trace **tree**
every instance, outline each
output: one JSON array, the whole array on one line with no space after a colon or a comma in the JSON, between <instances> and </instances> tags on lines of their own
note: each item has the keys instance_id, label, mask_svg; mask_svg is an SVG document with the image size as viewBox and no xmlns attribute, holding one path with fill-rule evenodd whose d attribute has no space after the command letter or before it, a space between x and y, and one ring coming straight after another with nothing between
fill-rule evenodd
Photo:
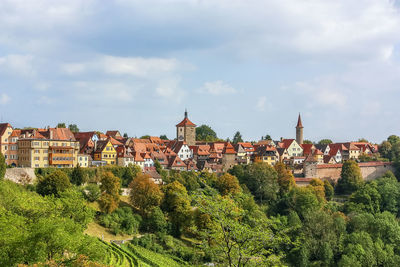
<instances>
[{"instance_id":1,"label":"tree","mask_svg":"<svg viewBox=\"0 0 400 267\"><path fill-rule=\"evenodd\" d=\"M186 188L182 184L177 181L175 181L163 187L163 191L165 195L162 205L162 209L168 213L169 219L172 223L172 229L174 237L180 237L183 229L191 224L191 216L192 218L191 209L191 200L187 193Z\"/></svg>"},{"instance_id":2,"label":"tree","mask_svg":"<svg viewBox=\"0 0 400 267\"><path fill-rule=\"evenodd\" d=\"M57 128L66 128L66 124L64 123L58 123L56 127Z\"/></svg>"},{"instance_id":3,"label":"tree","mask_svg":"<svg viewBox=\"0 0 400 267\"><path fill-rule=\"evenodd\" d=\"M381 197L378 191L376 182L372 182L364 185L356 191L351 195L349 200L346 204L346 207L349 212L354 211L358 211L356 212L362 211L374 214L375 213L380 212L380 205Z\"/></svg>"},{"instance_id":4,"label":"tree","mask_svg":"<svg viewBox=\"0 0 400 267\"><path fill-rule=\"evenodd\" d=\"M73 170L71 174L71 182L74 184L79 186L85 183L86 182L86 178L84 173L81 167L80 167L78 163L77 165Z\"/></svg>"},{"instance_id":5,"label":"tree","mask_svg":"<svg viewBox=\"0 0 400 267\"><path fill-rule=\"evenodd\" d=\"M233 195L239 193L241 190L238 179L234 176L228 173L225 173L225 174L218 178L216 185L222 196L226 195L231 194Z\"/></svg>"},{"instance_id":6,"label":"tree","mask_svg":"<svg viewBox=\"0 0 400 267\"><path fill-rule=\"evenodd\" d=\"M70 124L68 127L70 131L71 129L71 132L75 133L79 132L79 129L77 125L75 124ZM57 127L60 128L66 128L64 127Z\"/></svg>"},{"instance_id":7,"label":"tree","mask_svg":"<svg viewBox=\"0 0 400 267\"><path fill-rule=\"evenodd\" d=\"M167 136L165 135L160 135L160 139L165 140L169 140Z\"/></svg>"},{"instance_id":8,"label":"tree","mask_svg":"<svg viewBox=\"0 0 400 267\"><path fill-rule=\"evenodd\" d=\"M64 172L60 170L57 170L41 179L40 178L37 187L37 193L38 193L43 196L48 195L53 195L58 197L60 193L64 191L70 187L71 185L68 177Z\"/></svg>"},{"instance_id":9,"label":"tree","mask_svg":"<svg viewBox=\"0 0 400 267\"><path fill-rule=\"evenodd\" d=\"M154 233L165 233L167 229L168 225L168 224L164 215L161 209L157 206L152 209L147 217L147 218L144 219L143 224L143 230Z\"/></svg>"},{"instance_id":10,"label":"tree","mask_svg":"<svg viewBox=\"0 0 400 267\"><path fill-rule=\"evenodd\" d=\"M6 166L7 168L6 164L5 159L2 153L0 151L0 179L1 181L4 177L6 172Z\"/></svg>"},{"instance_id":11,"label":"tree","mask_svg":"<svg viewBox=\"0 0 400 267\"><path fill-rule=\"evenodd\" d=\"M209 126L205 125L202 125L196 128L196 140L199 141L213 141L217 139L217 135L213 129Z\"/></svg>"},{"instance_id":12,"label":"tree","mask_svg":"<svg viewBox=\"0 0 400 267\"><path fill-rule=\"evenodd\" d=\"M392 135L388 137L387 140L392 146L395 145L395 144L400 142L400 137L395 135Z\"/></svg>"},{"instance_id":13,"label":"tree","mask_svg":"<svg viewBox=\"0 0 400 267\"><path fill-rule=\"evenodd\" d=\"M130 186L131 190L130 199L131 204L139 210L141 215L144 217L154 208L160 205L163 197L163 194L160 189L158 185L154 183L150 176L145 174L140 174L131 182Z\"/></svg>"},{"instance_id":14,"label":"tree","mask_svg":"<svg viewBox=\"0 0 400 267\"><path fill-rule=\"evenodd\" d=\"M295 187L290 191L289 195L290 199L290 205L292 209L296 211L298 215L304 218L304 217L307 212L315 210L320 208L320 203L312 187Z\"/></svg>"},{"instance_id":15,"label":"tree","mask_svg":"<svg viewBox=\"0 0 400 267\"><path fill-rule=\"evenodd\" d=\"M295 185L294 177L291 171L288 170L283 162L278 162L274 167L275 171L276 170L278 177L278 183L280 187L280 189L281 195L282 195L289 192Z\"/></svg>"},{"instance_id":16,"label":"tree","mask_svg":"<svg viewBox=\"0 0 400 267\"><path fill-rule=\"evenodd\" d=\"M158 174L159 173L160 174L162 169L163 169L161 165L157 159L154 161L154 166Z\"/></svg>"},{"instance_id":17,"label":"tree","mask_svg":"<svg viewBox=\"0 0 400 267\"><path fill-rule=\"evenodd\" d=\"M333 143L331 139L323 139L319 141L318 144L321 145L325 145L332 144Z\"/></svg>"},{"instance_id":18,"label":"tree","mask_svg":"<svg viewBox=\"0 0 400 267\"><path fill-rule=\"evenodd\" d=\"M341 176L339 179L336 186L335 191L340 194L350 194L360 188L363 183L363 180L360 169L357 163L353 160L349 160L342 164L342 167Z\"/></svg>"},{"instance_id":19,"label":"tree","mask_svg":"<svg viewBox=\"0 0 400 267\"><path fill-rule=\"evenodd\" d=\"M124 138L128 138L128 134L126 133L124 133L123 136Z\"/></svg>"},{"instance_id":20,"label":"tree","mask_svg":"<svg viewBox=\"0 0 400 267\"><path fill-rule=\"evenodd\" d=\"M149 139L150 137L150 135L144 135L139 138L141 139Z\"/></svg>"},{"instance_id":21,"label":"tree","mask_svg":"<svg viewBox=\"0 0 400 267\"><path fill-rule=\"evenodd\" d=\"M309 140L307 140L307 139L303 141L303 144L313 144L313 142Z\"/></svg>"},{"instance_id":22,"label":"tree","mask_svg":"<svg viewBox=\"0 0 400 267\"><path fill-rule=\"evenodd\" d=\"M101 191L98 185L96 184L90 184L85 187L84 194L86 199L91 202L97 201L100 197L101 195Z\"/></svg>"},{"instance_id":23,"label":"tree","mask_svg":"<svg viewBox=\"0 0 400 267\"><path fill-rule=\"evenodd\" d=\"M332 200L332 199L334 195L334 189L330 182L328 180L324 180L324 184L325 196L328 201Z\"/></svg>"},{"instance_id":24,"label":"tree","mask_svg":"<svg viewBox=\"0 0 400 267\"><path fill-rule=\"evenodd\" d=\"M100 188L102 192L102 194L99 200L99 202L101 210L107 213L111 213L118 207L120 199L119 188L120 190L120 179L117 177L111 172L107 171L108 172L104 172L101 176L101 184Z\"/></svg>"},{"instance_id":25,"label":"tree","mask_svg":"<svg viewBox=\"0 0 400 267\"><path fill-rule=\"evenodd\" d=\"M273 254L273 250L266 248L279 241L279 236L273 234L270 228L269 223L266 219L258 219L254 221L254 225L249 225L242 221L245 211L239 208L232 199L218 196L214 196L196 195L196 205L201 212L210 216L211 220L207 220L209 225L202 233L204 246L225 266L244 266L248 265L255 266L280 266L282 264L277 256Z\"/></svg>"},{"instance_id":26,"label":"tree","mask_svg":"<svg viewBox=\"0 0 400 267\"><path fill-rule=\"evenodd\" d=\"M271 136L268 134L267 134L261 138L263 139L261 140L272 140Z\"/></svg>"},{"instance_id":27,"label":"tree","mask_svg":"<svg viewBox=\"0 0 400 267\"><path fill-rule=\"evenodd\" d=\"M359 138L357 142L362 142L369 143L369 141L367 139L363 138Z\"/></svg>"},{"instance_id":28,"label":"tree","mask_svg":"<svg viewBox=\"0 0 400 267\"><path fill-rule=\"evenodd\" d=\"M389 141L383 141L379 147L379 152L381 155L381 156L390 160L391 155L392 145Z\"/></svg>"},{"instance_id":29,"label":"tree","mask_svg":"<svg viewBox=\"0 0 400 267\"><path fill-rule=\"evenodd\" d=\"M270 203L274 202L277 198L277 194L279 191L278 175L274 168L268 164L263 162L259 162L244 166L243 174L237 173L239 182L245 184L252 193L254 195L255 199L262 203L263 202Z\"/></svg>"},{"instance_id":30,"label":"tree","mask_svg":"<svg viewBox=\"0 0 400 267\"><path fill-rule=\"evenodd\" d=\"M309 186L313 189L314 193L317 197L320 203L325 201L325 191L324 182L319 179L315 178L313 178L310 182Z\"/></svg>"},{"instance_id":31,"label":"tree","mask_svg":"<svg viewBox=\"0 0 400 267\"><path fill-rule=\"evenodd\" d=\"M240 132L238 131L237 131L234 136L232 142L232 143L236 144L240 142L243 142L242 136Z\"/></svg>"}]
</instances>

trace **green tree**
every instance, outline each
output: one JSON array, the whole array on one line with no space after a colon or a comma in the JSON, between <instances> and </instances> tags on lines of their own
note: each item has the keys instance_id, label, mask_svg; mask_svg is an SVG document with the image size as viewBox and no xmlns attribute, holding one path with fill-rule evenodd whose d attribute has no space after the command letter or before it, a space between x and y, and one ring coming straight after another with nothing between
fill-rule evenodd
<instances>
[{"instance_id":1,"label":"green tree","mask_svg":"<svg viewBox=\"0 0 400 267\"><path fill-rule=\"evenodd\" d=\"M124 138L128 138L128 134L126 133L124 133L123 136Z\"/></svg>"},{"instance_id":2,"label":"green tree","mask_svg":"<svg viewBox=\"0 0 400 267\"><path fill-rule=\"evenodd\" d=\"M392 146L395 145L395 144L400 142L400 137L395 135L392 135L388 137L387 140Z\"/></svg>"},{"instance_id":3,"label":"green tree","mask_svg":"<svg viewBox=\"0 0 400 267\"><path fill-rule=\"evenodd\" d=\"M168 224L164 215L160 207L156 206L151 210L149 214L143 221L143 225L142 227L144 231L155 233L165 233L167 229L168 225Z\"/></svg>"},{"instance_id":4,"label":"green tree","mask_svg":"<svg viewBox=\"0 0 400 267\"><path fill-rule=\"evenodd\" d=\"M119 204L120 198L119 189L120 191L120 179L113 174L112 172L108 171L105 172L101 174L101 183L100 188L102 192L102 194L99 200L100 207L102 211L107 213L111 213L116 209L117 209Z\"/></svg>"},{"instance_id":5,"label":"green tree","mask_svg":"<svg viewBox=\"0 0 400 267\"><path fill-rule=\"evenodd\" d=\"M2 153L0 151L0 179L1 181L4 177L6 172L6 166L7 168L6 164L5 159Z\"/></svg>"},{"instance_id":6,"label":"green tree","mask_svg":"<svg viewBox=\"0 0 400 267\"><path fill-rule=\"evenodd\" d=\"M163 198L163 194L158 185L154 183L150 176L145 174L140 174L134 179L130 185L131 190L130 199L131 204L138 209L143 217L146 217L149 212L154 208L160 205Z\"/></svg>"},{"instance_id":7,"label":"green tree","mask_svg":"<svg viewBox=\"0 0 400 267\"><path fill-rule=\"evenodd\" d=\"M334 189L330 182L328 180L324 180L324 184L325 196L328 201L332 200L332 199L334 195Z\"/></svg>"},{"instance_id":8,"label":"green tree","mask_svg":"<svg viewBox=\"0 0 400 267\"><path fill-rule=\"evenodd\" d=\"M263 139L261 140L272 140L271 136L268 134L267 134L261 138Z\"/></svg>"},{"instance_id":9,"label":"green tree","mask_svg":"<svg viewBox=\"0 0 400 267\"><path fill-rule=\"evenodd\" d=\"M234 136L232 142L232 143L236 144L240 142L243 142L242 136L240 132L238 131L237 131Z\"/></svg>"},{"instance_id":10,"label":"green tree","mask_svg":"<svg viewBox=\"0 0 400 267\"><path fill-rule=\"evenodd\" d=\"M349 212L354 211L368 212L373 214L379 212L380 212L380 205L381 197L378 191L376 182L372 182L370 183L366 183L351 195L349 200L346 204L347 209Z\"/></svg>"},{"instance_id":11,"label":"green tree","mask_svg":"<svg viewBox=\"0 0 400 267\"><path fill-rule=\"evenodd\" d=\"M320 208L321 204L316 195L312 187L294 187L289 193L289 199L290 207L297 212L297 213L300 217L304 217L306 213L310 211L314 211Z\"/></svg>"},{"instance_id":12,"label":"green tree","mask_svg":"<svg viewBox=\"0 0 400 267\"><path fill-rule=\"evenodd\" d=\"M323 139L319 141L318 144L321 145L325 145L332 144L333 143L331 139Z\"/></svg>"},{"instance_id":13,"label":"green tree","mask_svg":"<svg viewBox=\"0 0 400 267\"><path fill-rule=\"evenodd\" d=\"M101 196L101 192L100 187L96 184L90 184L86 186L84 192L85 197L89 202L93 202L98 200L100 197Z\"/></svg>"},{"instance_id":14,"label":"green tree","mask_svg":"<svg viewBox=\"0 0 400 267\"><path fill-rule=\"evenodd\" d=\"M84 172L81 167L80 167L78 163L77 165L73 170L71 173L71 183L72 183L79 186L85 183L86 181L86 177Z\"/></svg>"},{"instance_id":15,"label":"green tree","mask_svg":"<svg viewBox=\"0 0 400 267\"><path fill-rule=\"evenodd\" d=\"M217 139L217 135L213 129L209 126L206 125L202 125L196 128L196 140L199 141L214 141Z\"/></svg>"},{"instance_id":16,"label":"green tree","mask_svg":"<svg viewBox=\"0 0 400 267\"><path fill-rule=\"evenodd\" d=\"M202 233L204 245L211 254L215 257L225 266L244 266L248 265L255 266L275 266L282 265L278 256L274 254L273 250L268 250L267 247L279 241L279 237L273 234L270 228L268 220L255 220L253 225L246 224L240 219L244 217L245 211L239 208L232 199L218 196L214 196L196 195L196 205L201 212L211 217L210 225Z\"/></svg>"},{"instance_id":17,"label":"green tree","mask_svg":"<svg viewBox=\"0 0 400 267\"><path fill-rule=\"evenodd\" d=\"M64 191L70 187L71 185L68 177L64 172L60 170L56 170L43 178L40 178L38 183L37 186L37 193L38 193L44 196L47 195L53 195L58 197L60 193Z\"/></svg>"},{"instance_id":18,"label":"green tree","mask_svg":"<svg viewBox=\"0 0 400 267\"><path fill-rule=\"evenodd\" d=\"M303 141L303 144L313 144L313 142L309 140L307 140L307 139Z\"/></svg>"},{"instance_id":19,"label":"green tree","mask_svg":"<svg viewBox=\"0 0 400 267\"><path fill-rule=\"evenodd\" d=\"M75 133L79 132L79 129L77 125L75 124L69 124L69 125L68 127L71 132ZM60 128L66 128L64 127L57 127Z\"/></svg>"},{"instance_id":20,"label":"green tree","mask_svg":"<svg viewBox=\"0 0 400 267\"><path fill-rule=\"evenodd\" d=\"M244 166L243 173L237 173L239 182L245 184L252 193L254 195L255 199L262 203L272 203L277 200L279 190L278 175L274 168L268 164L263 162L259 162Z\"/></svg>"},{"instance_id":21,"label":"green tree","mask_svg":"<svg viewBox=\"0 0 400 267\"><path fill-rule=\"evenodd\" d=\"M288 170L283 162L277 162L279 163L275 164L274 169L276 170L278 177L278 183L280 187L281 196L282 195L288 193L295 185L294 177L291 171Z\"/></svg>"},{"instance_id":22,"label":"green tree","mask_svg":"<svg viewBox=\"0 0 400 267\"><path fill-rule=\"evenodd\" d=\"M390 160L391 154L392 144L388 141L383 141L379 147L379 152L382 157L387 158Z\"/></svg>"},{"instance_id":23,"label":"green tree","mask_svg":"<svg viewBox=\"0 0 400 267\"><path fill-rule=\"evenodd\" d=\"M165 140L169 140L167 136L165 135L160 135L160 139Z\"/></svg>"},{"instance_id":24,"label":"green tree","mask_svg":"<svg viewBox=\"0 0 400 267\"><path fill-rule=\"evenodd\" d=\"M359 138L357 142L362 142L369 143L369 141L367 139L363 138Z\"/></svg>"},{"instance_id":25,"label":"green tree","mask_svg":"<svg viewBox=\"0 0 400 267\"><path fill-rule=\"evenodd\" d=\"M139 138L141 139L149 139L150 137L150 135L144 135Z\"/></svg>"},{"instance_id":26,"label":"green tree","mask_svg":"<svg viewBox=\"0 0 400 267\"><path fill-rule=\"evenodd\" d=\"M56 127L57 128L66 128L66 124L64 123L58 123Z\"/></svg>"},{"instance_id":27,"label":"green tree","mask_svg":"<svg viewBox=\"0 0 400 267\"><path fill-rule=\"evenodd\" d=\"M222 196L223 195L233 194L232 195L239 193L241 190L238 179L234 176L228 173L226 173L224 174L218 178L216 185Z\"/></svg>"},{"instance_id":28,"label":"green tree","mask_svg":"<svg viewBox=\"0 0 400 267\"><path fill-rule=\"evenodd\" d=\"M349 160L345 162L344 162L342 166L341 176L338 181L335 189L337 193L342 194L350 194L360 188L363 183L363 180L360 169L357 163L353 160Z\"/></svg>"},{"instance_id":29,"label":"green tree","mask_svg":"<svg viewBox=\"0 0 400 267\"><path fill-rule=\"evenodd\" d=\"M169 219L172 223L172 231L174 236L179 237L185 228L191 225L191 219L192 215L191 210L191 200L187 193L186 188L182 184L177 181L175 181L163 187L163 191L165 195L162 205L162 209L168 213Z\"/></svg>"}]
</instances>

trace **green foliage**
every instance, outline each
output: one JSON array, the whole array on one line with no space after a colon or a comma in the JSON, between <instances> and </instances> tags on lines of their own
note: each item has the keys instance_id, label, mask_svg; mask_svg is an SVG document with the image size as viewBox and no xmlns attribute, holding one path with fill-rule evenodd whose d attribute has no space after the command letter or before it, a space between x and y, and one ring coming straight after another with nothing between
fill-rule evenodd
<instances>
[{"instance_id":1,"label":"green foliage","mask_svg":"<svg viewBox=\"0 0 400 267\"><path fill-rule=\"evenodd\" d=\"M167 136L165 135L160 135L160 139L165 140L169 140Z\"/></svg>"},{"instance_id":2,"label":"green foliage","mask_svg":"<svg viewBox=\"0 0 400 267\"><path fill-rule=\"evenodd\" d=\"M325 145L332 144L333 143L331 139L323 139L319 141L318 144L321 145Z\"/></svg>"},{"instance_id":3,"label":"green foliage","mask_svg":"<svg viewBox=\"0 0 400 267\"><path fill-rule=\"evenodd\" d=\"M334 195L334 189L330 182L328 180L324 180L324 187L326 200L330 201Z\"/></svg>"},{"instance_id":4,"label":"green foliage","mask_svg":"<svg viewBox=\"0 0 400 267\"><path fill-rule=\"evenodd\" d=\"M58 123L56 127L57 128L66 128L66 125L63 121L62 123Z\"/></svg>"},{"instance_id":5,"label":"green foliage","mask_svg":"<svg viewBox=\"0 0 400 267\"><path fill-rule=\"evenodd\" d=\"M42 195L44 196L46 195L50 195L59 196L59 194L67 189L71 186L68 176L63 172L59 170L57 170L52 173L48 175L43 178L39 178L39 181L37 185L37 192Z\"/></svg>"},{"instance_id":6,"label":"green foliage","mask_svg":"<svg viewBox=\"0 0 400 267\"><path fill-rule=\"evenodd\" d=\"M133 206L139 210L140 214L144 217L155 207L159 206L163 198L163 194L160 189L158 185L151 179L149 175L141 174L136 177L130 185L131 190L130 197L130 201Z\"/></svg>"},{"instance_id":7,"label":"green foliage","mask_svg":"<svg viewBox=\"0 0 400 267\"><path fill-rule=\"evenodd\" d=\"M71 183L72 183L79 186L85 183L87 179L81 167L80 167L78 163L77 165L73 170L71 174Z\"/></svg>"},{"instance_id":8,"label":"green foliage","mask_svg":"<svg viewBox=\"0 0 400 267\"><path fill-rule=\"evenodd\" d=\"M139 138L141 139L149 139L150 137L150 135L144 135Z\"/></svg>"},{"instance_id":9,"label":"green foliage","mask_svg":"<svg viewBox=\"0 0 400 267\"><path fill-rule=\"evenodd\" d=\"M101 184L100 188L102 192L102 194L99 200L100 207L103 212L110 213L114 211L118 206L120 199L119 191L120 187L120 179L112 174L111 172L106 172L102 174L101 180Z\"/></svg>"},{"instance_id":10,"label":"green foliage","mask_svg":"<svg viewBox=\"0 0 400 267\"><path fill-rule=\"evenodd\" d=\"M262 136L262 140L272 140L271 136L268 134L264 135L266 136Z\"/></svg>"},{"instance_id":11,"label":"green foliage","mask_svg":"<svg viewBox=\"0 0 400 267\"><path fill-rule=\"evenodd\" d=\"M240 132L238 130L234 135L233 140L232 138L232 143L236 144L240 142L243 142L242 136Z\"/></svg>"},{"instance_id":12,"label":"green foliage","mask_svg":"<svg viewBox=\"0 0 400 267\"><path fill-rule=\"evenodd\" d=\"M168 226L168 224L164 215L162 211L159 207L154 207L147 216L147 217L143 218L141 229L147 232L156 233L166 233Z\"/></svg>"},{"instance_id":13,"label":"green foliage","mask_svg":"<svg viewBox=\"0 0 400 267\"><path fill-rule=\"evenodd\" d=\"M319 209L321 206L321 204L318 199L312 187L294 187L289 193L289 198L290 198L289 202L290 207L300 215L298 216L304 217L307 212Z\"/></svg>"},{"instance_id":14,"label":"green foliage","mask_svg":"<svg viewBox=\"0 0 400 267\"><path fill-rule=\"evenodd\" d=\"M211 127L206 125L202 125L198 127L196 127L196 140L199 141L216 141L217 139L217 135Z\"/></svg>"},{"instance_id":15,"label":"green foliage","mask_svg":"<svg viewBox=\"0 0 400 267\"><path fill-rule=\"evenodd\" d=\"M363 138L359 138L357 142L362 142L369 143L369 141L367 139Z\"/></svg>"},{"instance_id":16,"label":"green foliage","mask_svg":"<svg viewBox=\"0 0 400 267\"><path fill-rule=\"evenodd\" d=\"M90 184L86 186L84 192L85 197L89 202L93 202L98 200L100 197L101 196L101 192L100 187L96 184Z\"/></svg>"},{"instance_id":17,"label":"green foliage","mask_svg":"<svg viewBox=\"0 0 400 267\"><path fill-rule=\"evenodd\" d=\"M121 233L124 234L137 234L142 218L138 215L133 213L131 207L123 207L117 209L111 213L102 215L99 220L102 225L108 228L110 228L113 233L117 235Z\"/></svg>"},{"instance_id":18,"label":"green foliage","mask_svg":"<svg viewBox=\"0 0 400 267\"><path fill-rule=\"evenodd\" d=\"M1 181L4 177L6 172L7 165L6 165L4 156L0 151L0 179Z\"/></svg>"},{"instance_id":19,"label":"green foliage","mask_svg":"<svg viewBox=\"0 0 400 267\"><path fill-rule=\"evenodd\" d=\"M76 124L69 124L68 128L70 128L68 129L72 131L71 132L75 133L79 132L79 128L78 127ZM59 128L61 128L60 126ZM65 128L64 126L63 128Z\"/></svg>"},{"instance_id":20,"label":"green foliage","mask_svg":"<svg viewBox=\"0 0 400 267\"><path fill-rule=\"evenodd\" d=\"M381 197L378 191L376 182L372 182L364 185L355 192L350 196L349 202L346 203L347 209L349 212L354 211L365 211L371 213L376 213L380 211L380 205Z\"/></svg>"},{"instance_id":21,"label":"green foliage","mask_svg":"<svg viewBox=\"0 0 400 267\"><path fill-rule=\"evenodd\" d=\"M92 260L101 260L103 256L103 252L99 243L96 239L87 236L82 233L87 223L93 219L93 211L85 206L84 202L79 192L67 191L60 193L60 197L49 196L43 197L20 186L7 181L0 182L0 266L14 266L19 263L32 264L39 262L45 262L49 260L60 262L65 261L65 252L68 252L71 261L75 259L81 254L86 255Z\"/></svg>"},{"instance_id":22,"label":"green foliage","mask_svg":"<svg viewBox=\"0 0 400 267\"><path fill-rule=\"evenodd\" d=\"M277 200L279 190L278 175L274 168L266 163L261 162L248 165L241 165L237 167L232 170L231 174L235 175L239 180L239 182L245 184L251 192L260 203L271 203ZM242 168L242 170L238 169Z\"/></svg>"},{"instance_id":23,"label":"green foliage","mask_svg":"<svg viewBox=\"0 0 400 267\"><path fill-rule=\"evenodd\" d=\"M307 140L303 140L303 144L313 144L313 142L309 140L305 139Z\"/></svg>"},{"instance_id":24,"label":"green foliage","mask_svg":"<svg viewBox=\"0 0 400 267\"><path fill-rule=\"evenodd\" d=\"M191 204L190 206L191 200L189 196L188 196L186 188L180 183L177 181L175 181L163 187L164 199L162 205L163 210L168 213L168 217L173 227L172 232L175 237L179 237L184 229L191 225L192 221Z\"/></svg>"},{"instance_id":25,"label":"green foliage","mask_svg":"<svg viewBox=\"0 0 400 267\"><path fill-rule=\"evenodd\" d=\"M231 194L233 195L239 193L241 190L238 179L234 176L228 173L226 173L221 176L218 179L216 183L216 186L221 194L222 195L226 195Z\"/></svg>"},{"instance_id":26,"label":"green foliage","mask_svg":"<svg viewBox=\"0 0 400 267\"><path fill-rule=\"evenodd\" d=\"M360 169L358 165L355 161L351 160L347 160L349 161L344 162L342 166L341 176L338 181L336 186L335 191L340 194L350 194L360 188L363 183L363 180Z\"/></svg>"}]
</instances>

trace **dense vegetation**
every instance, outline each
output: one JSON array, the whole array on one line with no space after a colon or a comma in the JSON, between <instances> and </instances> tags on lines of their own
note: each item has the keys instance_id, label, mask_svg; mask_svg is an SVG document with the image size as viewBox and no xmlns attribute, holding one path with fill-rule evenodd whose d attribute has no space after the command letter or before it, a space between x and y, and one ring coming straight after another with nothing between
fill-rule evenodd
<instances>
[{"instance_id":1,"label":"dense vegetation","mask_svg":"<svg viewBox=\"0 0 400 267\"><path fill-rule=\"evenodd\" d=\"M350 160L343 165L341 177L337 183L313 179L308 186L300 187L295 185L292 173L281 162L273 167L263 163L236 166L220 176L204 172L183 172L160 170L166 184L159 186L135 167L109 167L90 169L77 168L57 170L49 168L37 170L38 180L35 185L18 185L8 181L0 181L0 266L14 266L21 263L30 266L36 263L46 263L49 267L59 263L68 266L167 266L215 264L223 266L400 266L400 184L393 173L388 172L382 177L366 183L361 178L359 167ZM127 235L133 240L120 246L99 240L83 233L93 223L103 226L114 236ZM130 187L130 196L121 197L121 187Z\"/></svg>"}]
</instances>

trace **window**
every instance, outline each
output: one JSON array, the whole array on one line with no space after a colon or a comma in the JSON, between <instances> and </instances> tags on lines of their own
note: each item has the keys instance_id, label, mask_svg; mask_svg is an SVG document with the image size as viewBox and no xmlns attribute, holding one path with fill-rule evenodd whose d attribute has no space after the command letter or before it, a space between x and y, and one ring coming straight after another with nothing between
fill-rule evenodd
<instances>
[{"instance_id":1,"label":"window","mask_svg":"<svg viewBox=\"0 0 400 267\"><path fill-rule=\"evenodd\" d=\"M9 148L6 146L4 146L4 149L7 150Z\"/></svg>"},{"instance_id":2,"label":"window","mask_svg":"<svg viewBox=\"0 0 400 267\"><path fill-rule=\"evenodd\" d=\"M39 166L39 164L35 164L35 167L38 168Z\"/></svg>"},{"instance_id":3,"label":"window","mask_svg":"<svg viewBox=\"0 0 400 267\"><path fill-rule=\"evenodd\" d=\"M4 155L4 158L7 159L7 155Z\"/></svg>"},{"instance_id":4,"label":"window","mask_svg":"<svg viewBox=\"0 0 400 267\"><path fill-rule=\"evenodd\" d=\"M34 150L35 155L36 154L39 154L41 152L38 150Z\"/></svg>"},{"instance_id":5,"label":"window","mask_svg":"<svg viewBox=\"0 0 400 267\"><path fill-rule=\"evenodd\" d=\"M33 142L33 146L39 146L39 142Z\"/></svg>"}]
</instances>

